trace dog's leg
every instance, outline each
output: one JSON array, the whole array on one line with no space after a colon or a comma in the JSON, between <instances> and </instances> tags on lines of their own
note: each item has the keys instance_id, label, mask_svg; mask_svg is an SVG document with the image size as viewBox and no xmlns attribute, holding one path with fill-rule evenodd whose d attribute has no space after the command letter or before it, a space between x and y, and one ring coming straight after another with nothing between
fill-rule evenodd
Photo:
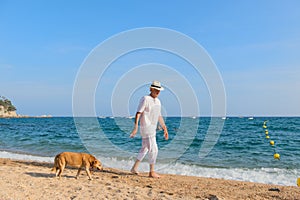
<instances>
[{"instance_id":1,"label":"dog's leg","mask_svg":"<svg viewBox=\"0 0 300 200\"><path fill-rule=\"evenodd\" d=\"M62 165L59 170L59 171L58 175L60 179L61 177L61 175L65 167L66 166Z\"/></svg>"},{"instance_id":2,"label":"dog's leg","mask_svg":"<svg viewBox=\"0 0 300 200\"><path fill-rule=\"evenodd\" d=\"M55 176L57 177L60 171L60 169L58 168L56 168L56 175Z\"/></svg>"},{"instance_id":3,"label":"dog's leg","mask_svg":"<svg viewBox=\"0 0 300 200\"><path fill-rule=\"evenodd\" d=\"M76 177L77 180L81 171L81 166L78 170Z\"/></svg>"},{"instance_id":4,"label":"dog's leg","mask_svg":"<svg viewBox=\"0 0 300 200\"><path fill-rule=\"evenodd\" d=\"M85 169L87 174L89 178L89 180L93 180L91 176L91 174L88 166L86 166Z\"/></svg>"}]
</instances>

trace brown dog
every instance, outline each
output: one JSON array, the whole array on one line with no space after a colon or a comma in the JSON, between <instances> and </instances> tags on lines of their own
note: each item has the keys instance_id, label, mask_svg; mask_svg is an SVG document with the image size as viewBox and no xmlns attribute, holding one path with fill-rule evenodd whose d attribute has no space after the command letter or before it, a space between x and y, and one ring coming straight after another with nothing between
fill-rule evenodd
<instances>
[{"instance_id":1,"label":"brown dog","mask_svg":"<svg viewBox=\"0 0 300 200\"><path fill-rule=\"evenodd\" d=\"M84 167L88 176L91 181L92 179L89 168L91 167L94 168L101 170L103 169L101 162L91 155L86 153L64 152L63 152L55 156L54 162L54 166L52 170L52 171L56 171L56 178L58 175L60 179L62 173L64 169L67 165L79 168L76 177L77 180L80 173L82 167Z\"/></svg>"}]
</instances>

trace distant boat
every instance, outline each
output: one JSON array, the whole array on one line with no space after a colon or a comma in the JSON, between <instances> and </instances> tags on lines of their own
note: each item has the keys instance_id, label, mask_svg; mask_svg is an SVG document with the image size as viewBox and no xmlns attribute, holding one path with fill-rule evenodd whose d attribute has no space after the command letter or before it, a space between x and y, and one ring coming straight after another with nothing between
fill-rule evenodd
<instances>
[{"instance_id":1,"label":"distant boat","mask_svg":"<svg viewBox=\"0 0 300 200\"><path fill-rule=\"evenodd\" d=\"M251 120L255 119L252 117L247 118L250 120Z\"/></svg>"},{"instance_id":2,"label":"distant boat","mask_svg":"<svg viewBox=\"0 0 300 200\"><path fill-rule=\"evenodd\" d=\"M223 121L224 120L228 119L226 117L222 117Z\"/></svg>"}]
</instances>

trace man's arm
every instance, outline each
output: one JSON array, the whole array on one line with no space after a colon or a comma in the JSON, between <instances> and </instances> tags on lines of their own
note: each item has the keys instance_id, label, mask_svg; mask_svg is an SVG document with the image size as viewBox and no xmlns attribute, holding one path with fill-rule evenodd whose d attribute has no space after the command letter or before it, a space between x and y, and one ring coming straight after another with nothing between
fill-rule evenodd
<instances>
[{"instance_id":1,"label":"man's arm","mask_svg":"<svg viewBox=\"0 0 300 200\"><path fill-rule=\"evenodd\" d=\"M141 114L140 112L137 112L135 118L135 122L134 127L130 135L130 138L133 138L136 134L138 130L138 125Z\"/></svg>"},{"instance_id":2,"label":"man's arm","mask_svg":"<svg viewBox=\"0 0 300 200\"><path fill-rule=\"evenodd\" d=\"M164 136L167 141L168 139L168 131L163 118L162 116L158 116L160 117L158 118L160 126L163 128L164 132Z\"/></svg>"}]
</instances>

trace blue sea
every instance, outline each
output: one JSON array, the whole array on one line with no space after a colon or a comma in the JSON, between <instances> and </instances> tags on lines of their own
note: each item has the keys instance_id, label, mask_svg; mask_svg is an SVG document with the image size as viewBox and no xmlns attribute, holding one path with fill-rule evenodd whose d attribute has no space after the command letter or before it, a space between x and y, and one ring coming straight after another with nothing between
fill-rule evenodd
<instances>
[{"instance_id":1,"label":"blue sea","mask_svg":"<svg viewBox=\"0 0 300 200\"><path fill-rule=\"evenodd\" d=\"M166 117L165 121L169 131L169 140L164 140L163 131L157 130L157 140L159 148L159 154L156 165L156 170L161 173L176 174L218 178L292 186L296 186L297 179L300 175L300 118L296 117L229 117L225 118L195 117ZM107 167L111 167L129 171L141 146L141 138L139 134L134 138L128 138L133 127L134 119L123 117L82 118L62 117L54 117L52 118L0 118L0 158L7 158L48 162L53 162L55 155L63 151L88 152L94 154ZM140 171L148 171L148 159L146 156L140 167ZM280 154L280 159L273 158L275 153ZM276 145L270 144L271 139ZM266 138L267 134L270 138Z\"/></svg>"}]
</instances>

